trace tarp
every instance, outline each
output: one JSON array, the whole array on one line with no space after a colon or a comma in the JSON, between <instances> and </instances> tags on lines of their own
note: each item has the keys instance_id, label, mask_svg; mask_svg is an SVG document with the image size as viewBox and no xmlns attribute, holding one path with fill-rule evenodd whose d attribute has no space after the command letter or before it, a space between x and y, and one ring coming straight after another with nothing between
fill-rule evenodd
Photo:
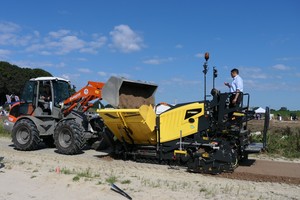
<instances>
[{"instance_id":1,"label":"tarp","mask_svg":"<svg viewBox=\"0 0 300 200\"><path fill-rule=\"evenodd\" d=\"M254 113L265 113L267 111L261 107L260 107L254 111L256 112Z\"/></svg>"}]
</instances>

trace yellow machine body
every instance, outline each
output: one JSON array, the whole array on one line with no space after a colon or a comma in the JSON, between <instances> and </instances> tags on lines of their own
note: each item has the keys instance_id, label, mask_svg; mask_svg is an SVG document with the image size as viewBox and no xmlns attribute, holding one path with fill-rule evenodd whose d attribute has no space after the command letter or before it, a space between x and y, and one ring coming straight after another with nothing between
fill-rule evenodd
<instances>
[{"instance_id":1,"label":"yellow machine body","mask_svg":"<svg viewBox=\"0 0 300 200\"><path fill-rule=\"evenodd\" d=\"M160 118L159 131L160 129L160 142L162 143L170 141L177 139L181 137L185 137L195 133L198 131L198 126L199 120L198 122L200 116L204 115L204 105L203 103L195 102L196 103L191 103L180 106L163 113L159 116Z\"/></svg>"}]
</instances>

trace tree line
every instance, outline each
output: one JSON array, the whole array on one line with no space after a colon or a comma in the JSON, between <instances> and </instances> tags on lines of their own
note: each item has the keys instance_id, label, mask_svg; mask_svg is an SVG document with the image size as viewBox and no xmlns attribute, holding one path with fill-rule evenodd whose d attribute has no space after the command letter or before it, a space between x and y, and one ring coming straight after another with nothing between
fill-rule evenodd
<instances>
[{"instance_id":1,"label":"tree line","mask_svg":"<svg viewBox=\"0 0 300 200\"><path fill-rule=\"evenodd\" d=\"M21 93L25 84L25 82L32 78L40 77L45 76L52 76L52 74L42 69L38 68L33 69L29 68L22 68L4 61L0 61L0 105L3 105L6 101L6 97L7 93L9 95L13 94L19 96L20 96Z\"/></svg>"}]
</instances>

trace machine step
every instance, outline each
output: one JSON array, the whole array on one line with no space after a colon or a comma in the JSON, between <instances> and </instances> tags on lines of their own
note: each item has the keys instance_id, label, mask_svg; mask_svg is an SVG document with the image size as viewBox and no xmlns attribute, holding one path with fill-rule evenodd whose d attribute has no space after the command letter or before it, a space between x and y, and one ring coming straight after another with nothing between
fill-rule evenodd
<instances>
[{"instance_id":1,"label":"machine step","mask_svg":"<svg viewBox=\"0 0 300 200\"><path fill-rule=\"evenodd\" d=\"M253 153L259 153L263 150L264 146L263 143L252 143L250 144L249 144L245 150L245 152L250 153L248 154Z\"/></svg>"}]
</instances>

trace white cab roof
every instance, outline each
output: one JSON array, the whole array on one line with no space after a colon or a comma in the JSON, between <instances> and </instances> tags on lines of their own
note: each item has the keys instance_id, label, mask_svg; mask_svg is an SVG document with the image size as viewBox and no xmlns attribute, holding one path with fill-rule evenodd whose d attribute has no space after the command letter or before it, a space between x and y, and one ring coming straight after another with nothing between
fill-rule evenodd
<instances>
[{"instance_id":1,"label":"white cab roof","mask_svg":"<svg viewBox=\"0 0 300 200\"><path fill-rule=\"evenodd\" d=\"M58 80L67 82L71 82L69 80L58 77L39 77L30 79L32 81L45 81Z\"/></svg>"}]
</instances>

